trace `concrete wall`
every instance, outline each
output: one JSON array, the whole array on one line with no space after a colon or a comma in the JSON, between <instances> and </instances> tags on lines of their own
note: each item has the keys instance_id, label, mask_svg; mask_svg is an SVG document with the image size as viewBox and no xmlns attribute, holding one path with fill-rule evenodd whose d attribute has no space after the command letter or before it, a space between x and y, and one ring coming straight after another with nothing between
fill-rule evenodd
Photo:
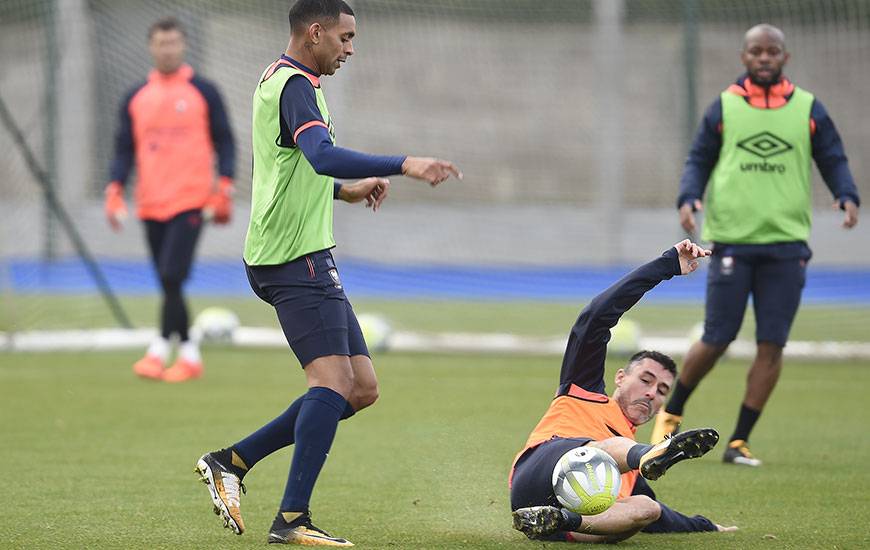
<instances>
[{"instance_id":1,"label":"concrete wall","mask_svg":"<svg viewBox=\"0 0 870 550\"><path fill-rule=\"evenodd\" d=\"M389 261L472 263L613 263L645 258L680 237L672 207L686 149L686 91L683 80L683 30L681 25L651 22L623 24L620 41L604 41L593 20L535 21L514 18L473 20L422 8L419 13L379 11L368 16L361 1L356 54L337 76L323 79L341 145L372 152L435 155L455 160L465 171L466 181L449 183L436 190L398 177L385 210L374 218L363 208L337 207L336 230L341 252ZM61 38L59 94L64 94L67 115L58 124L59 181L64 201L97 254L132 256L145 254L140 230L135 223L120 237L104 228L99 203L111 153L111 140L119 98L148 68L144 31L157 16L174 12L190 26L190 60L198 70L218 83L225 96L238 142L239 213L232 228L208 231L201 251L209 256L239 256L245 227L250 173L250 97L259 72L283 50L287 40L285 2L197 2L69 1L86 15L65 26ZM789 27L783 19L793 57L787 74L824 101L841 131L861 193L869 197L870 127L862 91L870 87L870 32L864 23ZM45 159L42 112L46 29L29 22L0 25L0 93L12 106L38 156ZM0 130L0 255L39 255L45 231L38 189L4 131ZM741 72L737 52L747 20L727 25L703 24L700 29L698 89L700 111ZM817 176L814 194L817 212L813 240L817 262L869 266L870 259L855 250L870 250L867 220L847 234L838 228L838 214L827 209L831 197ZM61 254L70 251L66 239L59 239ZM622 129L614 134L615 113Z\"/></svg>"},{"instance_id":2,"label":"concrete wall","mask_svg":"<svg viewBox=\"0 0 870 550\"><path fill-rule=\"evenodd\" d=\"M623 212L624 230L615 240L620 252L614 263L611 239L603 239L601 228L607 224L607 213L598 210L556 205L505 205L483 208L477 205L388 203L376 214L360 205L336 204L335 233L338 256L353 256L386 263L498 265L580 265L636 263L648 259L684 237L672 209L630 209ZM813 265L868 267L868 220L851 231L842 230L840 214L827 210L815 211L815 223L810 242L814 252ZM147 256L144 234L140 223L131 219L121 233L112 233L106 225L100 203L92 201L74 211L74 219L96 255L120 258L143 258ZM40 208L32 203L11 203L4 201L0 206L0 257L32 257L40 242ZM248 216L247 205L242 203L231 226L209 227L204 233L199 250L200 257L236 259L241 257ZM60 243L63 250L71 250L65 237Z\"/></svg>"}]
</instances>

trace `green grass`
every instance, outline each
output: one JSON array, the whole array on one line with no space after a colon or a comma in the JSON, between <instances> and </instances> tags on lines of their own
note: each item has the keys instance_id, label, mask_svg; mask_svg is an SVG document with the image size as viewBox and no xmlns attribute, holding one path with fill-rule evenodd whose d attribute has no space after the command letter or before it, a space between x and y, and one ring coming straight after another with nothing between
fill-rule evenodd
<instances>
[{"instance_id":1,"label":"green grass","mask_svg":"<svg viewBox=\"0 0 870 550\"><path fill-rule=\"evenodd\" d=\"M549 302L467 302L444 300L353 300L356 312L377 312L386 316L397 329L419 331L507 332L535 336L552 336L566 334L584 304ZM41 296L37 301L31 297L5 295L0 298L0 330L91 328L117 326L115 321L99 296ZM870 308L862 307L807 305L801 308L795 321L791 336L795 340L869 341L868 323ZM665 305L646 302L631 310L627 317L638 322L645 333L667 336L685 336L696 323L703 321L703 304ZM233 310L247 326L276 326L273 309L254 297L194 297L189 300L194 313L208 306L219 305ZM136 327L154 327L157 319L157 298L153 296L123 296L121 302ZM752 341L754 337L754 315L749 307L740 337Z\"/></svg>"},{"instance_id":2,"label":"green grass","mask_svg":"<svg viewBox=\"0 0 870 550\"><path fill-rule=\"evenodd\" d=\"M303 388L303 377L289 351L210 348L205 351L208 370L205 379L177 386L135 380L129 369L138 352L86 354L0 354L0 420L3 435L4 509L0 527L0 548L261 548L283 489L290 455L288 448L260 462L246 480L248 492L241 503L249 532L239 538L228 533L213 514L206 492L191 471L200 453L236 441L281 411ZM375 357L381 383L381 401L342 425L312 502L317 524L365 549L561 548L565 545L529 542L511 528L506 477L511 460L546 407L556 385L558 359L530 357L387 354ZM753 438L753 449L766 463L760 470L721 465L719 449L698 461L682 464L653 485L664 502L679 510L742 527L736 534L640 535L620 545L632 548L854 548L870 546L870 477L866 465L870 442L864 431L870 419L865 393L870 385L870 363L789 364ZM724 362L710 375L688 406L687 424L716 426L728 437L743 390L745 363ZM640 440L649 434L646 426L637 433Z\"/></svg>"}]
</instances>

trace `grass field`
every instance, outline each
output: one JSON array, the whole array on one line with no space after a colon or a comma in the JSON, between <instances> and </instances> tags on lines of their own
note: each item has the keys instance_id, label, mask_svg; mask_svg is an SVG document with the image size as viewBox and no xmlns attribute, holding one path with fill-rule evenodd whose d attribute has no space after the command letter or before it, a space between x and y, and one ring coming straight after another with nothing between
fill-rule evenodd
<instances>
[{"instance_id":1,"label":"grass field","mask_svg":"<svg viewBox=\"0 0 870 550\"><path fill-rule=\"evenodd\" d=\"M241 504L249 532L239 538L222 529L205 491L191 470L200 453L236 441L282 410L304 387L296 362L283 350L206 349L207 377L178 387L136 380L129 369L139 352L84 354L0 354L0 401L6 505L0 521L0 548L262 548L286 478L290 448L261 461L246 480L248 491ZM553 395L558 367L557 358L385 354L375 357L381 381L381 401L342 425L311 504L317 525L370 549L558 548L564 545L532 542L511 529L506 477L510 462ZM865 393L870 385L870 363L789 364L753 439L753 448L766 463L760 470L721 465L719 448L701 460L682 464L653 485L664 502L685 513L703 513L718 522L742 527L736 534L640 535L620 545L635 548L857 548L870 546L870 475L866 466L870 442L864 430L870 419ZM742 392L745 365L725 362L714 371L688 406L687 424L715 426L728 437ZM649 435L647 426L638 432L639 440Z\"/></svg>"}]
</instances>

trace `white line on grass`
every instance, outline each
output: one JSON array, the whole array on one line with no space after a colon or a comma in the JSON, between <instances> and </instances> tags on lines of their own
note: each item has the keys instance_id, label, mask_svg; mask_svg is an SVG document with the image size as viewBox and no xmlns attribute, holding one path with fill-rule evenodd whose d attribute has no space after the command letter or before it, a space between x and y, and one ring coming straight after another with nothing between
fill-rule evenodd
<instances>
[{"instance_id":1,"label":"white line on grass","mask_svg":"<svg viewBox=\"0 0 870 550\"><path fill-rule=\"evenodd\" d=\"M396 331L388 334L384 349L393 351L435 353L469 353L498 354L511 353L537 355L562 355L567 340L563 337L535 337L504 333L429 333ZM95 329L82 330L35 331L0 333L0 350L23 352L71 351L95 351L145 348L157 333L155 329ZM785 356L797 359L841 360L856 359L870 359L870 342L794 341L787 344ZM287 343L283 332L279 329L260 327L238 327L230 339L215 343L245 347L285 347ZM673 355L683 355L691 343L688 338L640 337L637 341L637 349L650 349ZM728 353L731 357L744 359L754 357L755 345L751 342L739 340L730 345ZM631 352L622 349L610 351L615 355L626 355Z\"/></svg>"}]
</instances>

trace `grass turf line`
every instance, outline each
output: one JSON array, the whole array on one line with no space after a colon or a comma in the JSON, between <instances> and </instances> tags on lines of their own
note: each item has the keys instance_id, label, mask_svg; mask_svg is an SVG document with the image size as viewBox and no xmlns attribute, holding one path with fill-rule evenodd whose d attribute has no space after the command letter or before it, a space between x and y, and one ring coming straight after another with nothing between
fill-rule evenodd
<instances>
[{"instance_id":1,"label":"grass turf line","mask_svg":"<svg viewBox=\"0 0 870 550\"><path fill-rule=\"evenodd\" d=\"M376 312L385 316L397 330L436 332L502 332L533 336L565 336L585 303L498 301L469 302L445 300L377 300L355 299L350 293L356 312ZM44 329L83 329L113 327L117 325L102 301L93 295L81 296L42 296L37 306L31 296L7 296L0 311L0 331ZM794 340L829 341L868 341L867 320L870 315L870 307L858 306L809 304L801 307L793 325L790 337ZM642 302L625 316L639 323L644 333L662 336L687 336L694 325L703 320L703 303L671 305L652 302ZM210 305L228 308L238 315L243 325L278 327L273 309L254 297L212 297L194 296L189 299L192 316ZM123 296L119 299L136 327L152 327L157 325L159 301L156 296ZM748 306L740 338L754 341L754 319L752 308Z\"/></svg>"}]
</instances>

